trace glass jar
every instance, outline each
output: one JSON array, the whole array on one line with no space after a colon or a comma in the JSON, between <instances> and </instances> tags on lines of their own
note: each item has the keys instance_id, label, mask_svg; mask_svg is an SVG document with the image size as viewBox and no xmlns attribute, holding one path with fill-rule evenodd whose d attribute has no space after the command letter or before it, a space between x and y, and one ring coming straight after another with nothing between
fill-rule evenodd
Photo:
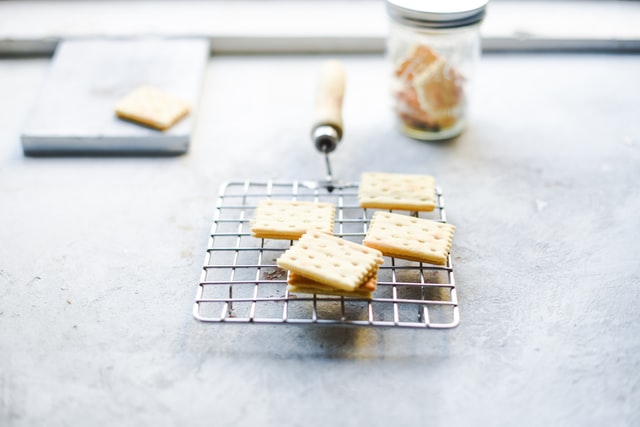
<instances>
[{"instance_id":1,"label":"glass jar","mask_svg":"<svg viewBox=\"0 0 640 427\"><path fill-rule=\"evenodd\" d=\"M468 99L473 83L473 77L481 52L479 27L484 15L488 0L387 0L387 9L390 19L390 27L387 42L387 55L391 68L391 86L393 103L400 129L408 136L422 140L441 140L453 138L461 133L466 125Z\"/></svg>"}]
</instances>

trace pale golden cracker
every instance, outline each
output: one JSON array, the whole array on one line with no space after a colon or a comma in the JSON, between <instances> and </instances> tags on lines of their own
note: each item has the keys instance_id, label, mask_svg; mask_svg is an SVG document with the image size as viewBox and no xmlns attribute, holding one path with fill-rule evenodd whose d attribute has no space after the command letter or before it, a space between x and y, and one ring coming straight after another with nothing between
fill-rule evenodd
<instances>
[{"instance_id":1,"label":"pale golden cracker","mask_svg":"<svg viewBox=\"0 0 640 427\"><path fill-rule=\"evenodd\" d=\"M423 45L415 45L408 54L397 66L395 70L395 75L400 78L408 82L412 82L415 76L423 72L432 62L436 61L439 57L434 50L427 46Z\"/></svg>"},{"instance_id":2,"label":"pale golden cracker","mask_svg":"<svg viewBox=\"0 0 640 427\"><path fill-rule=\"evenodd\" d=\"M443 223L427 219L379 211L373 215L366 235L363 241L363 245L380 250L384 255L403 259L440 265L446 265L450 251L455 228L452 224Z\"/></svg>"},{"instance_id":3,"label":"pale golden cracker","mask_svg":"<svg viewBox=\"0 0 640 427\"><path fill-rule=\"evenodd\" d=\"M392 209L418 211L433 211L436 206L435 177L428 175L369 172L362 173L358 196L360 207L367 208Z\"/></svg>"},{"instance_id":4,"label":"pale golden cracker","mask_svg":"<svg viewBox=\"0 0 640 427\"><path fill-rule=\"evenodd\" d=\"M413 84L421 109L436 121L440 127L445 128L453 126L460 117L462 107L463 95L463 77L443 59L441 58L434 62L421 73L415 77Z\"/></svg>"},{"instance_id":5,"label":"pale golden cracker","mask_svg":"<svg viewBox=\"0 0 640 427\"><path fill-rule=\"evenodd\" d=\"M439 59L430 64L426 69L416 76L413 83L421 106L426 112L436 112L457 107L461 102L463 91L463 77L446 61L442 58Z\"/></svg>"},{"instance_id":6,"label":"pale golden cracker","mask_svg":"<svg viewBox=\"0 0 640 427\"><path fill-rule=\"evenodd\" d=\"M265 199L258 203L251 224L251 230L252 236L260 238L283 239L295 240L308 231L319 231L327 233L333 233L335 214L335 204L319 202L297 201Z\"/></svg>"},{"instance_id":7,"label":"pale golden cracker","mask_svg":"<svg viewBox=\"0 0 640 427\"><path fill-rule=\"evenodd\" d=\"M151 127L161 130L165 130L171 127L190 112L190 107L189 103L173 96L159 89L149 86L141 86L131 92L119 101L115 107L115 112L118 117Z\"/></svg>"},{"instance_id":8,"label":"pale golden cracker","mask_svg":"<svg viewBox=\"0 0 640 427\"><path fill-rule=\"evenodd\" d=\"M309 232L305 234L277 259L277 265L282 268L311 280L331 287L338 290L347 291L354 291L378 269L379 265L383 263L382 255L379 251L335 236L320 232Z\"/></svg>"},{"instance_id":9,"label":"pale golden cracker","mask_svg":"<svg viewBox=\"0 0 640 427\"><path fill-rule=\"evenodd\" d=\"M338 290L333 287L308 279L295 273L290 273L288 281L288 291L294 293L300 293L317 294L343 296L347 297L372 298L373 294L377 287L377 270L375 270L368 279L367 279L352 291L348 291Z\"/></svg>"}]
</instances>

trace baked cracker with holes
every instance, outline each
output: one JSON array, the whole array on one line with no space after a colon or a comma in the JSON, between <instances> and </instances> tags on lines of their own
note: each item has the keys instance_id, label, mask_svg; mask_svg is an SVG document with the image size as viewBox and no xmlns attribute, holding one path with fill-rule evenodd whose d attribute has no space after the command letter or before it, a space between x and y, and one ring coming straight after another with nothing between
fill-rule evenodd
<instances>
[{"instance_id":1,"label":"baked cracker with holes","mask_svg":"<svg viewBox=\"0 0 640 427\"><path fill-rule=\"evenodd\" d=\"M254 237L262 238L295 240L308 231L319 231L329 233L333 233L335 213L335 204L318 202L266 199L260 201L257 206L251 224L251 232Z\"/></svg>"},{"instance_id":2,"label":"baked cracker with holes","mask_svg":"<svg viewBox=\"0 0 640 427\"><path fill-rule=\"evenodd\" d=\"M433 211L436 206L435 181L434 177L429 175L406 174L371 172L365 172L361 176L358 198L360 206L364 208L393 209L415 211Z\"/></svg>"},{"instance_id":3,"label":"baked cracker with holes","mask_svg":"<svg viewBox=\"0 0 640 427\"><path fill-rule=\"evenodd\" d=\"M277 259L277 266L289 271L289 290L313 293L323 293L339 295L368 296L374 291L379 265L383 263L383 258L380 251L328 234L320 232L307 232Z\"/></svg>"},{"instance_id":4,"label":"baked cracker with holes","mask_svg":"<svg viewBox=\"0 0 640 427\"><path fill-rule=\"evenodd\" d=\"M387 256L438 265L446 265L451 248L455 227L454 225L427 219L379 211L373 215L366 235L363 241L363 245L380 251Z\"/></svg>"},{"instance_id":5,"label":"baked cracker with holes","mask_svg":"<svg viewBox=\"0 0 640 427\"><path fill-rule=\"evenodd\" d=\"M151 86L141 86L132 91L118 102L115 107L115 112L118 117L127 120L163 131L168 129L181 119L189 114L191 104L159 89Z\"/></svg>"},{"instance_id":6,"label":"baked cracker with holes","mask_svg":"<svg viewBox=\"0 0 640 427\"><path fill-rule=\"evenodd\" d=\"M288 291L294 293L308 293L329 295L353 297L360 297L369 299L373 297L373 294L377 287L377 270L372 272L371 276L360 284L357 288L352 291L342 291L335 288L306 278L295 273L290 273L288 281Z\"/></svg>"}]
</instances>

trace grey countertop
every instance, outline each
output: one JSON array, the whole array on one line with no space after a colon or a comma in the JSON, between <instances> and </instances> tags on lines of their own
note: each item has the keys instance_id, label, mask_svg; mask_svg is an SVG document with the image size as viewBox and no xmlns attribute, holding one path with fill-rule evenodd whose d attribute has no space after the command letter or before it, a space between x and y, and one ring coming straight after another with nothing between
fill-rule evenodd
<instances>
[{"instance_id":1,"label":"grey countertop","mask_svg":"<svg viewBox=\"0 0 640 427\"><path fill-rule=\"evenodd\" d=\"M213 56L208 66L190 152L180 157L94 157L24 158L18 135L47 70L48 59L13 59L0 62L0 425L353 425L630 426L640 424L640 241L640 193L639 56L583 54L484 55L478 78L468 131L451 143L423 143L403 137L394 128L387 97L384 61L381 55L342 56L348 79L345 106L345 139L332 158L335 175L355 181L364 170L434 174L446 194L448 219L457 226L453 248L461 321L457 328L444 331L251 325L202 324L192 318L192 308L220 183L233 178L315 179L324 177L324 162L308 139L316 71L324 56Z\"/></svg>"}]
</instances>

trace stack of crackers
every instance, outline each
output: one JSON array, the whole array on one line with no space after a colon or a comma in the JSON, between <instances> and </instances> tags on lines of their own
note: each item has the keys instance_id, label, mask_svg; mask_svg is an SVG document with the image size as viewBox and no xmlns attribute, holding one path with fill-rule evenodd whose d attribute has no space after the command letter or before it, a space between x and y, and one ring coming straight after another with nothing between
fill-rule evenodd
<instances>
[{"instance_id":1,"label":"stack of crackers","mask_svg":"<svg viewBox=\"0 0 640 427\"><path fill-rule=\"evenodd\" d=\"M288 290L296 292L371 298L376 289L379 266L383 264L385 256L439 265L446 265L450 251L455 227L450 224L423 218L390 212L396 210L413 212L434 210L436 206L435 180L432 176L367 172L362 175L358 196L360 207L378 209L374 214L362 243L352 242L333 235L335 205L328 203L263 199L258 205L251 223L252 236L266 239L288 239L296 242L277 259L277 265L288 271Z\"/></svg>"},{"instance_id":2,"label":"stack of crackers","mask_svg":"<svg viewBox=\"0 0 640 427\"><path fill-rule=\"evenodd\" d=\"M378 268L384 261L380 251L321 232L307 232L298 241L277 260L277 266L290 271L288 283L290 292L316 293L371 298L376 288Z\"/></svg>"}]
</instances>

